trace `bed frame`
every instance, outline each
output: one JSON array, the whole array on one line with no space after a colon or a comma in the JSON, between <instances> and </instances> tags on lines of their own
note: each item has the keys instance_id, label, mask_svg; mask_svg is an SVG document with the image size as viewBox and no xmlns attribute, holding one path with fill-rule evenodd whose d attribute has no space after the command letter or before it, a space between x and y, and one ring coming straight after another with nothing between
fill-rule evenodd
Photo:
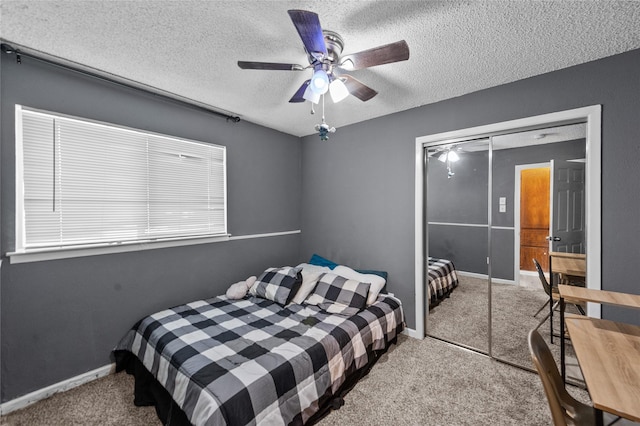
<instances>
[{"instance_id":1,"label":"bed frame","mask_svg":"<svg viewBox=\"0 0 640 426\"><path fill-rule=\"evenodd\" d=\"M176 404L168 392L153 376L136 356L129 352L119 351L115 353L116 359L116 364L134 377L135 382L134 389L134 406L155 406L157 416L165 426L190 426L191 424L183 410ZM336 410L344 405L344 398L353 387L364 377L368 374L381 356L385 354L392 345L397 343L397 334L396 337L389 341L384 349L378 350L366 349L369 356L369 361L364 367L348 372L345 381L334 395L329 389L318 401L319 410L307 421L306 426L315 424L328 415L332 410ZM290 425L294 426L303 425L302 419L298 416Z\"/></svg>"}]
</instances>

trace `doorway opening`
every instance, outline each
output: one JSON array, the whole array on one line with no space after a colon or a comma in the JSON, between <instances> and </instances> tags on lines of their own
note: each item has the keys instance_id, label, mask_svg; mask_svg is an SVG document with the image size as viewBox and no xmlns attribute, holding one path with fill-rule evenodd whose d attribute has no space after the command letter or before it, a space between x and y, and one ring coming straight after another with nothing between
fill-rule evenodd
<instances>
[{"instance_id":1,"label":"doorway opening","mask_svg":"<svg viewBox=\"0 0 640 426\"><path fill-rule=\"evenodd\" d=\"M550 226L551 204L550 200L551 176L551 163L537 163L516 166L514 208L514 239L514 247L516 251L514 255L514 280L516 285L538 288L540 285L533 259L537 259L545 272L549 270L548 252L549 244L547 238L550 234Z\"/></svg>"}]
</instances>

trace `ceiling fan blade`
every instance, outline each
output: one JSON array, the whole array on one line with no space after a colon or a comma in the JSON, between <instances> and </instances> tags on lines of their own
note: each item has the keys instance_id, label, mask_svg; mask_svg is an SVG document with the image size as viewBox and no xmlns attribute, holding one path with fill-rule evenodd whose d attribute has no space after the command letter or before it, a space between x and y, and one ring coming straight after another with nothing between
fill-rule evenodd
<instances>
[{"instance_id":1,"label":"ceiling fan blade","mask_svg":"<svg viewBox=\"0 0 640 426\"><path fill-rule=\"evenodd\" d=\"M323 34L318 15L313 12L301 10L289 10L288 13L301 38L306 49L309 54L317 58L322 55L322 59L327 56L327 50Z\"/></svg>"},{"instance_id":2,"label":"ceiling fan blade","mask_svg":"<svg viewBox=\"0 0 640 426\"><path fill-rule=\"evenodd\" d=\"M356 97L364 102L369 100L378 94L378 92L371 88L367 86L355 78L349 75L341 74L339 78L344 81L344 83L348 90L350 94Z\"/></svg>"},{"instance_id":3,"label":"ceiling fan blade","mask_svg":"<svg viewBox=\"0 0 640 426\"><path fill-rule=\"evenodd\" d=\"M356 53L343 56L340 59L340 67L346 70L357 70L374 66L401 61L409 59L409 48L406 41L402 40L397 42L381 46Z\"/></svg>"},{"instance_id":4,"label":"ceiling fan blade","mask_svg":"<svg viewBox=\"0 0 640 426\"><path fill-rule=\"evenodd\" d=\"M293 96L289 101L291 103L296 103L305 102L305 100L303 96L311 80L306 80L302 85L296 92Z\"/></svg>"},{"instance_id":5,"label":"ceiling fan blade","mask_svg":"<svg viewBox=\"0 0 640 426\"><path fill-rule=\"evenodd\" d=\"M242 69L268 70L281 70L296 71L300 71L306 69L302 66L297 64L275 63L265 62L256 62L238 61L238 66Z\"/></svg>"}]
</instances>

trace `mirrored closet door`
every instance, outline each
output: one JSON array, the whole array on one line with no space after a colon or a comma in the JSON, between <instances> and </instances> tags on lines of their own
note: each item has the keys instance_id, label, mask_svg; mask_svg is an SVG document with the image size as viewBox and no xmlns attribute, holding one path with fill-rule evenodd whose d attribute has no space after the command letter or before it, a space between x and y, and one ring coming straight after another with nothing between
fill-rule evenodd
<instances>
[{"instance_id":1,"label":"mirrored closet door","mask_svg":"<svg viewBox=\"0 0 640 426\"><path fill-rule=\"evenodd\" d=\"M549 297L543 281L551 284L549 254L553 248L550 239L559 238L564 242L567 238L560 230L572 230L576 232L577 243L569 249L585 252L585 167L586 131L584 123L501 135L492 137L491 231L490 238L491 279L492 357L524 367L530 367L531 363L527 343L527 333L536 326L559 359L559 338L552 345L550 335L559 333L559 313L554 311L553 332L551 327ZM574 188L573 192L567 190L569 184ZM559 276L553 276L556 284ZM542 274L538 273L537 264Z\"/></svg>"},{"instance_id":2,"label":"mirrored closet door","mask_svg":"<svg viewBox=\"0 0 640 426\"><path fill-rule=\"evenodd\" d=\"M542 280L550 283L549 256L550 250L585 251L585 167L586 129L584 123L550 128L544 128L463 141L444 141L426 147L426 241L428 276L425 291L427 298L427 335L488 354L493 357L515 365L532 368L527 345L528 330L538 327L552 349L559 352L559 346L550 344L551 329L549 297ZM564 246L549 242L564 231L574 231L575 238L583 240ZM557 334L559 316L556 311L554 324ZM541 274L537 270L534 258L540 267Z\"/></svg>"},{"instance_id":3,"label":"mirrored closet door","mask_svg":"<svg viewBox=\"0 0 640 426\"><path fill-rule=\"evenodd\" d=\"M486 353L489 351L489 315L488 252L488 200L489 178L489 138L435 146L427 149L427 170L426 179L427 201L426 205L427 219L428 270L430 275L425 293L427 297L428 316L427 333L432 336Z\"/></svg>"}]
</instances>

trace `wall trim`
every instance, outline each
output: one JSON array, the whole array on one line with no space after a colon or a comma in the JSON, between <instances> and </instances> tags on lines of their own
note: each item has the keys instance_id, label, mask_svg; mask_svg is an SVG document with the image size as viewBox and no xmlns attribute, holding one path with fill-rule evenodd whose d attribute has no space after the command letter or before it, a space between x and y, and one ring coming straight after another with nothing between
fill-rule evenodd
<instances>
[{"instance_id":1,"label":"wall trim","mask_svg":"<svg viewBox=\"0 0 640 426\"><path fill-rule=\"evenodd\" d=\"M244 235L234 236L229 236L229 240L233 241L236 240L250 239L270 237L281 236L296 234L301 233L301 230L293 230L291 231L287 231L267 233L257 234Z\"/></svg>"},{"instance_id":2,"label":"wall trim","mask_svg":"<svg viewBox=\"0 0 640 426\"><path fill-rule=\"evenodd\" d=\"M115 373L115 363L104 366L54 384L22 396L1 404L0 405L0 415L5 415L17 410L24 408L44 399L48 398L57 393L66 391L100 378Z\"/></svg>"},{"instance_id":3,"label":"wall trim","mask_svg":"<svg viewBox=\"0 0 640 426\"><path fill-rule=\"evenodd\" d=\"M446 226L474 227L487 228L490 226L487 224L479 224L461 223L439 222L432 222L430 221L426 223L429 225ZM515 230L514 226L492 226L492 229L503 230Z\"/></svg>"},{"instance_id":4,"label":"wall trim","mask_svg":"<svg viewBox=\"0 0 640 426\"><path fill-rule=\"evenodd\" d=\"M489 278L487 274L473 273L475 272L459 271L458 269L457 274L460 275L475 278L484 279L488 279ZM509 284L513 285L516 284L515 280L504 279L500 278L492 277L491 280L492 283L503 284Z\"/></svg>"},{"instance_id":5,"label":"wall trim","mask_svg":"<svg viewBox=\"0 0 640 426\"><path fill-rule=\"evenodd\" d=\"M441 222L434 222L430 221L426 223L429 225L448 226L473 227L476 227L487 228L489 224L479 224L463 223Z\"/></svg>"}]
</instances>

